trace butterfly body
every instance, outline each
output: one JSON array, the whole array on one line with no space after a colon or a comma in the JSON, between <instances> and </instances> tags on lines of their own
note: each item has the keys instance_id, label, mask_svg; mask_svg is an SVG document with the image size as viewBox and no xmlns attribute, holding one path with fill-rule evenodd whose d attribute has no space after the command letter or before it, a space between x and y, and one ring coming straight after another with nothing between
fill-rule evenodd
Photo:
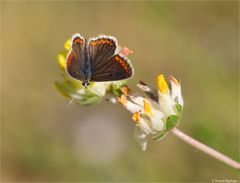
<instances>
[{"instance_id":1,"label":"butterfly body","mask_svg":"<svg viewBox=\"0 0 240 183\"><path fill-rule=\"evenodd\" d=\"M83 56L84 54L83 64L81 68L80 66L80 72L81 70L83 80L82 81L82 85L86 87L87 86L89 85L89 81L91 80L91 74L92 72L91 63L89 59L88 51L87 50L87 46L85 45L84 51Z\"/></svg>"},{"instance_id":2,"label":"butterfly body","mask_svg":"<svg viewBox=\"0 0 240 183\"><path fill-rule=\"evenodd\" d=\"M117 41L115 37L109 36L105 36L105 35L89 39L89 40L84 39L80 34L74 34L72 37L71 49L68 54L67 59L67 63L66 72L73 78L82 81L82 85L86 87L89 83L89 81L100 82L111 81L115 81L130 78L133 74L133 68L129 60L119 53L115 53L117 48Z\"/></svg>"}]
</instances>

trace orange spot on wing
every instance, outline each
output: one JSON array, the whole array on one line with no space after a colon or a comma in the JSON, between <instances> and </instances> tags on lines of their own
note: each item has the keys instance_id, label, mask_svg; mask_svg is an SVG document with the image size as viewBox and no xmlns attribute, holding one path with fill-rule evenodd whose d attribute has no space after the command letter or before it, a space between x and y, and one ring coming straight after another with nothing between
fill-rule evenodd
<instances>
[{"instance_id":1,"label":"orange spot on wing","mask_svg":"<svg viewBox=\"0 0 240 183\"><path fill-rule=\"evenodd\" d=\"M120 59L118 56L115 56L115 59L118 63Z\"/></svg>"},{"instance_id":2,"label":"orange spot on wing","mask_svg":"<svg viewBox=\"0 0 240 183\"><path fill-rule=\"evenodd\" d=\"M79 45L83 45L83 40L81 38L77 37L78 38L75 38L73 42L76 43L81 44Z\"/></svg>"},{"instance_id":3,"label":"orange spot on wing","mask_svg":"<svg viewBox=\"0 0 240 183\"><path fill-rule=\"evenodd\" d=\"M128 68L128 67L125 63L124 67L126 71Z\"/></svg>"},{"instance_id":4,"label":"orange spot on wing","mask_svg":"<svg viewBox=\"0 0 240 183\"><path fill-rule=\"evenodd\" d=\"M109 40L109 44L112 45L113 45L113 41L111 40Z\"/></svg>"},{"instance_id":5,"label":"orange spot on wing","mask_svg":"<svg viewBox=\"0 0 240 183\"><path fill-rule=\"evenodd\" d=\"M119 63L122 68L123 68L126 73L126 78L128 76L129 72L129 68L128 64L124 61L124 59L118 56L113 57L115 58L115 61Z\"/></svg>"},{"instance_id":6,"label":"orange spot on wing","mask_svg":"<svg viewBox=\"0 0 240 183\"><path fill-rule=\"evenodd\" d=\"M67 61L67 65L70 65L72 61L73 57L74 56L72 52L69 54L69 56Z\"/></svg>"},{"instance_id":7,"label":"orange spot on wing","mask_svg":"<svg viewBox=\"0 0 240 183\"><path fill-rule=\"evenodd\" d=\"M91 44L92 46L96 46L97 44L97 42L96 41L92 41Z\"/></svg>"}]
</instances>

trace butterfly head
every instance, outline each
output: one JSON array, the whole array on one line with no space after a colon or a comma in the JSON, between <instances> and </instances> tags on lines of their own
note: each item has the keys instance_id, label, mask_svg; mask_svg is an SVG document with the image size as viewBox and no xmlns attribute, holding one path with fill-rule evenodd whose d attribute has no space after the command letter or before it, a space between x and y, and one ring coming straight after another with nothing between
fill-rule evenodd
<instances>
[{"instance_id":1,"label":"butterfly head","mask_svg":"<svg viewBox=\"0 0 240 183\"><path fill-rule=\"evenodd\" d=\"M82 80L82 85L86 88L90 83L89 84L88 80L84 80L83 82Z\"/></svg>"}]
</instances>

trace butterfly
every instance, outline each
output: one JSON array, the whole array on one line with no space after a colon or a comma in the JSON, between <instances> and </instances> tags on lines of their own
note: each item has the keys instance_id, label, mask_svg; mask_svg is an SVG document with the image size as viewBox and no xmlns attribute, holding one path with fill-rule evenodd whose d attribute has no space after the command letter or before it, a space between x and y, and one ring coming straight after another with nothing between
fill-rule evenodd
<instances>
[{"instance_id":1,"label":"butterfly","mask_svg":"<svg viewBox=\"0 0 240 183\"><path fill-rule=\"evenodd\" d=\"M100 35L101 36L91 38L87 40L78 33L73 34L71 42L71 48L67 56L66 72L74 79L82 81L82 86L87 87L90 81L97 82L101 82L123 80L129 78L133 75L134 71L132 66L129 60L120 53L116 53L118 46L116 38L112 36Z\"/></svg>"}]
</instances>

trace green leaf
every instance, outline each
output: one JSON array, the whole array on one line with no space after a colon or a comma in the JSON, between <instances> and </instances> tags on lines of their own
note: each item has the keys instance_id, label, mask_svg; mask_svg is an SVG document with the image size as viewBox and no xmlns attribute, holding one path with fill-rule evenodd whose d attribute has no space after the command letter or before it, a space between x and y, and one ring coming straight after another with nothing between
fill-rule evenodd
<instances>
[{"instance_id":1,"label":"green leaf","mask_svg":"<svg viewBox=\"0 0 240 183\"><path fill-rule=\"evenodd\" d=\"M72 79L66 75L62 75L64 76L64 81L56 81L55 84L56 89L64 96L70 98L74 98L74 102L75 102L81 105L92 105L98 103L102 100L102 97L93 92L87 88L86 90L85 88L83 93L78 93L78 90L82 88L84 88L83 87L80 82L76 80L76 81Z\"/></svg>"},{"instance_id":2,"label":"green leaf","mask_svg":"<svg viewBox=\"0 0 240 183\"><path fill-rule=\"evenodd\" d=\"M181 115L183 110L183 109L182 105L178 104L175 105L177 110Z\"/></svg>"},{"instance_id":3,"label":"green leaf","mask_svg":"<svg viewBox=\"0 0 240 183\"><path fill-rule=\"evenodd\" d=\"M76 100L77 103L83 106L87 106L99 103L102 99L102 98L97 96L93 96L91 97L83 97L82 99Z\"/></svg>"},{"instance_id":4,"label":"green leaf","mask_svg":"<svg viewBox=\"0 0 240 183\"><path fill-rule=\"evenodd\" d=\"M70 85L74 88L76 89L74 90L79 90L77 89L83 88L81 81L76 80L72 78L66 74L63 75L64 79L64 82L69 85Z\"/></svg>"},{"instance_id":5,"label":"green leaf","mask_svg":"<svg viewBox=\"0 0 240 183\"><path fill-rule=\"evenodd\" d=\"M171 115L167 118L166 127L166 128L168 131L175 127L177 125L179 118L179 116L177 115Z\"/></svg>"},{"instance_id":6,"label":"green leaf","mask_svg":"<svg viewBox=\"0 0 240 183\"><path fill-rule=\"evenodd\" d=\"M162 139L166 137L167 133L167 131L164 131L160 133L153 137L153 139L157 141L161 141Z\"/></svg>"},{"instance_id":7,"label":"green leaf","mask_svg":"<svg viewBox=\"0 0 240 183\"><path fill-rule=\"evenodd\" d=\"M75 92L75 90L72 86L67 84L66 82L56 81L55 84L56 89L64 96L69 97Z\"/></svg>"}]
</instances>

